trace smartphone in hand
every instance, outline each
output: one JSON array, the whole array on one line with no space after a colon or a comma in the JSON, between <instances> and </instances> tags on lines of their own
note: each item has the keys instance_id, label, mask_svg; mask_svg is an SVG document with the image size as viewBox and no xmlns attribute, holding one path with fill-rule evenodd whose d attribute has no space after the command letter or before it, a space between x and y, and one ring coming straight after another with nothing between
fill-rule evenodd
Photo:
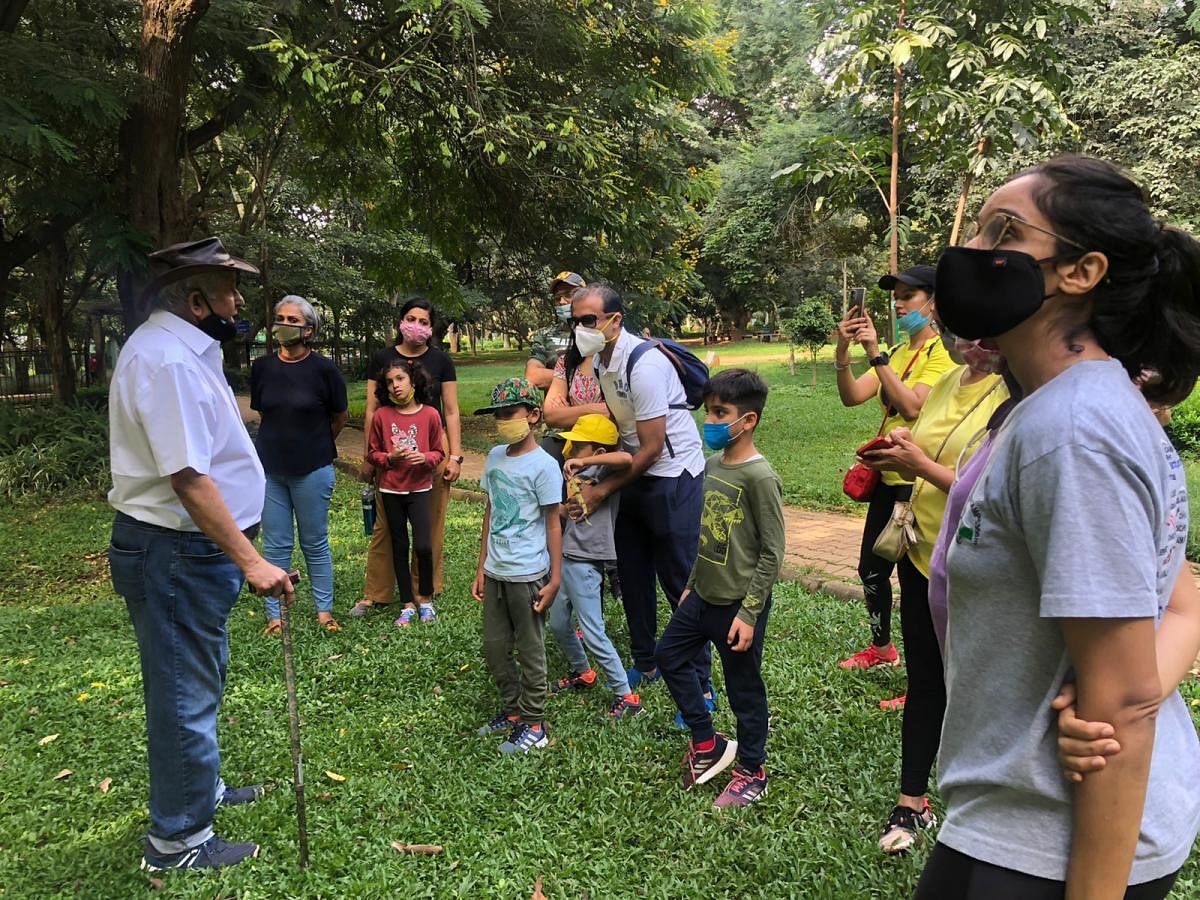
<instances>
[{"instance_id":1,"label":"smartphone in hand","mask_svg":"<svg viewBox=\"0 0 1200 900\"><path fill-rule=\"evenodd\" d=\"M890 438L883 436L879 436L859 447L855 452L858 457L870 452L891 447L893 443Z\"/></svg>"}]
</instances>

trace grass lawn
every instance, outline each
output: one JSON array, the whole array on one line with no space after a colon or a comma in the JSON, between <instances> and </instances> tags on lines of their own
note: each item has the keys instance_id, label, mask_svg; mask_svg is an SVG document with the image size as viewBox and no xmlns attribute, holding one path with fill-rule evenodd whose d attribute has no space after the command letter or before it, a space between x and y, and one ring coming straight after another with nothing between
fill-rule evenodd
<instances>
[{"instance_id":1,"label":"grass lawn","mask_svg":"<svg viewBox=\"0 0 1200 900\"><path fill-rule=\"evenodd\" d=\"M297 606L296 633L313 866L297 872L282 661L277 641L260 638L260 603L246 596L230 621L232 656L221 726L225 776L233 783L265 782L270 792L255 805L219 812L220 834L263 844L262 859L223 873L166 876L164 897L394 896L529 897L539 874L549 897L751 896L821 898L908 896L927 850L897 860L879 857L874 844L896 788L900 718L877 709L876 701L904 689L900 671L853 676L836 670L832 662L860 645L867 623L858 606L804 594L790 583L777 591L765 668L771 697L771 794L755 808L726 815L711 810L715 787L682 794L676 783L684 739L671 725L672 705L661 685L646 691L647 714L618 726L600 721L608 699L602 690L550 700L551 748L529 759L504 759L474 729L494 711L495 697L479 654L479 611L468 595L482 508L455 503L448 519L447 589L438 625L400 633L385 615L347 624L336 636L316 631L304 592ZM0 894L16 897L82 896L123 898L143 893L149 880L136 870L147 817L141 687L135 645L122 602L111 594L104 557L111 514L102 501L0 509L0 805ZM339 610L361 589L364 549L356 483L340 481L331 518ZM391 841L443 844L441 857L403 856L390 849ZM1190 863L1173 896L1190 898L1200 889L1200 866ZM609 609L618 645L626 645L622 615ZM560 655L551 650L552 673L564 671ZM733 729L730 715L722 711L718 727ZM1200 702L1195 683L1185 689Z\"/></svg>"}]
</instances>

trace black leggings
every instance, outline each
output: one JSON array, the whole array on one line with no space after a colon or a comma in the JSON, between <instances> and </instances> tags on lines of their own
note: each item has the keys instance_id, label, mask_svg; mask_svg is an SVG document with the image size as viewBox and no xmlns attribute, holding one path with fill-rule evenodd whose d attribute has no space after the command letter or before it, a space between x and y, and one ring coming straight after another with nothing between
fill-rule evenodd
<instances>
[{"instance_id":1,"label":"black leggings","mask_svg":"<svg viewBox=\"0 0 1200 900\"><path fill-rule=\"evenodd\" d=\"M908 558L904 557L897 563L901 597L901 624L904 647L904 658L908 684L902 722L901 793L913 797L923 796L927 792L930 775L937 754L946 702L943 663L928 603L928 580Z\"/></svg>"},{"instance_id":2,"label":"black leggings","mask_svg":"<svg viewBox=\"0 0 1200 900\"><path fill-rule=\"evenodd\" d=\"M1037 877L976 860L939 843L930 854L912 900L1012 900L1062 900L1065 895L1065 883ZM1149 882L1129 886L1124 894L1125 900L1163 900L1169 893L1177 877L1177 872Z\"/></svg>"},{"instance_id":3,"label":"black leggings","mask_svg":"<svg viewBox=\"0 0 1200 900\"><path fill-rule=\"evenodd\" d=\"M866 603L870 618L872 643L881 648L891 643L891 629L892 591L890 578L897 563L876 555L873 551L874 545L890 518L895 500L908 500L911 494L912 485L891 486L881 482L876 489L868 505L859 558L858 573L863 584Z\"/></svg>"},{"instance_id":4,"label":"black leggings","mask_svg":"<svg viewBox=\"0 0 1200 900\"><path fill-rule=\"evenodd\" d=\"M409 540L408 525L412 527L412 544L417 563L419 595L427 598L433 595L433 560L430 492L395 494L380 491L391 538L393 565L400 598L405 605L414 604L414 599L409 562Z\"/></svg>"}]
</instances>

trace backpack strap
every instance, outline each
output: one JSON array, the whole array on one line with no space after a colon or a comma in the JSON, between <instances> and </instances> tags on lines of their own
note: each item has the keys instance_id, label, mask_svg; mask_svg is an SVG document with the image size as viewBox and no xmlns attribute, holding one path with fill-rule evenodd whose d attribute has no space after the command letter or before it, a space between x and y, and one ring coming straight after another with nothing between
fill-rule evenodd
<instances>
[{"instance_id":1,"label":"backpack strap","mask_svg":"<svg viewBox=\"0 0 1200 900\"><path fill-rule=\"evenodd\" d=\"M631 350L627 358L626 373L626 383L632 393L632 370L636 362L649 350L656 347L662 351L672 363L673 367L677 366L675 360L662 344L658 341L653 339L641 339L636 347ZM666 434L666 422L664 417L664 443L669 455L673 459L675 454L669 438ZM669 409L688 409L686 403L682 404L669 404Z\"/></svg>"}]
</instances>

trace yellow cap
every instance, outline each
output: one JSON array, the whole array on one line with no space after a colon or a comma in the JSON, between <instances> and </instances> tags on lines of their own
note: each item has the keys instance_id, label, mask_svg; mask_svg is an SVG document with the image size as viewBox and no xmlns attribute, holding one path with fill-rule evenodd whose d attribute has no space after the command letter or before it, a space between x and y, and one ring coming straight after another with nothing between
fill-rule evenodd
<instances>
[{"instance_id":1,"label":"yellow cap","mask_svg":"<svg viewBox=\"0 0 1200 900\"><path fill-rule=\"evenodd\" d=\"M618 444L619 434L616 425L608 418L599 414L587 414L580 417L571 429L558 436L567 441L569 446L570 442L583 443L592 443L607 446L614 446ZM569 451L564 447L564 455L568 455Z\"/></svg>"}]
</instances>

